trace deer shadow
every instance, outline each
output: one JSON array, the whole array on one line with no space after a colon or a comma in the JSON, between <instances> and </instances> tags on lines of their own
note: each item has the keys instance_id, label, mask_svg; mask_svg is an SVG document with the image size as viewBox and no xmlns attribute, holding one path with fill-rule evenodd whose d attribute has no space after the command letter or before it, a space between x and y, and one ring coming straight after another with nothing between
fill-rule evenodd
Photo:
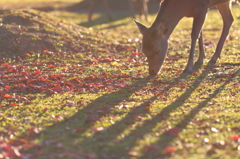
<instances>
[{"instance_id":1,"label":"deer shadow","mask_svg":"<svg viewBox=\"0 0 240 159\"><path fill-rule=\"evenodd\" d=\"M138 144L138 140L144 139L144 136L150 133L161 123L171 118L170 114L183 105L190 97L193 93L207 76L209 71L211 71L212 64L209 64L206 68L206 70L201 74L196 79L192 84L192 87L188 88L182 95L177 98L170 104L165 107L156 115L152 119L146 120L141 124L136 126L129 134L120 139L115 139L119 136L127 129L134 125L136 119L139 115L143 115L149 113L148 111L142 112L141 109L149 105L158 99L157 95L153 97L141 104L133 111L128 114L122 119L111 126L107 128L107 130L97 133L81 142L85 145L95 142L93 141L100 141L105 142L99 148L97 144L92 150L95 154L99 153L98 149L100 149L112 157L115 158L120 155L127 158L129 152L132 148ZM195 117L212 99L216 97L219 93L231 80L231 78L219 87L214 90L208 98L201 102L195 107L187 114L186 114L182 120L178 121L176 125L173 129L178 129L180 134ZM139 158L156 158L167 157L162 150L163 150L172 143L175 139L179 137L178 135L170 135L164 131L152 145L156 145L158 149L150 151L145 151L143 155ZM174 85L170 85L166 87L165 86L164 91L169 91ZM177 79L177 80L186 78L186 74L181 74ZM119 154L110 154L115 151L118 150ZM240 70L239 68L234 74L238 74ZM128 123L127 125L124 123ZM122 146L125 145L126 147Z\"/></svg>"},{"instance_id":2,"label":"deer shadow","mask_svg":"<svg viewBox=\"0 0 240 159\"><path fill-rule=\"evenodd\" d=\"M196 81L193 86L174 102L162 110L161 115L157 115L150 120L145 121L142 126L137 126L134 131L124 138L116 142L116 138L126 130L133 126L135 118L140 115L146 115L150 111L143 109L150 104L159 99L158 96L154 96L146 100L138 106L134 107L129 113L120 120L113 123L106 130L94 133L93 136L86 137L85 135L94 127L94 125L104 117L107 117L113 115L111 109L123 102L131 102L130 97L137 91L141 89L146 86L150 79L146 78L137 80L127 87L112 93L102 95L77 112L72 116L66 120L62 122L57 123L52 126L48 127L34 138L41 141L40 145L45 145L49 141L54 140L54 145L47 145L48 148L42 153L40 158L48 157L49 153L54 150L56 152L61 150L56 150L56 144L63 142L70 147L75 146L81 147L82 151L89 151L89 147L85 150L84 145L89 145L91 148L91 152L95 154L100 158L104 158L103 154L111 156L111 158L125 157L128 156L127 152L123 145L127 145L129 149L135 145L137 140L141 139L145 134L149 133L152 129L157 123L162 121L162 116L164 113L164 118L168 118L170 113L170 112L174 110L180 106L188 99L191 94L198 86L202 82ZM162 81L155 81L152 85L161 85L161 92L166 93L173 87L181 80L186 78L189 74L182 73L170 83ZM40 150L37 147L32 149L28 149L27 152L36 152ZM117 148L119 154L112 154ZM80 131L76 133L72 131L78 129ZM94 142L101 142L101 144L94 144ZM107 107L107 110L103 110L102 107ZM87 117L93 115L90 119ZM137 135L133 132L139 132Z\"/></svg>"}]
</instances>

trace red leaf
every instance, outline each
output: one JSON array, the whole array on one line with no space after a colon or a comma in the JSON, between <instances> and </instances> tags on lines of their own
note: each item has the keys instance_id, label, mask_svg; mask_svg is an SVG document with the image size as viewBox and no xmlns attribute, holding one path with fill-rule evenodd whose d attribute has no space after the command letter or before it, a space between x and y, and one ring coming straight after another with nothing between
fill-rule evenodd
<instances>
[{"instance_id":1,"label":"red leaf","mask_svg":"<svg viewBox=\"0 0 240 159\"><path fill-rule=\"evenodd\" d=\"M51 114L52 118L58 119L63 118L59 115L52 115Z\"/></svg>"},{"instance_id":2,"label":"red leaf","mask_svg":"<svg viewBox=\"0 0 240 159\"><path fill-rule=\"evenodd\" d=\"M171 154L177 150L176 147L167 146L164 150L165 153L167 154Z\"/></svg>"},{"instance_id":3,"label":"red leaf","mask_svg":"<svg viewBox=\"0 0 240 159\"><path fill-rule=\"evenodd\" d=\"M37 75L41 73L39 70L36 70L35 75Z\"/></svg>"},{"instance_id":4,"label":"red leaf","mask_svg":"<svg viewBox=\"0 0 240 159\"><path fill-rule=\"evenodd\" d=\"M152 145L147 145L143 148L150 150L158 149L158 146L151 144Z\"/></svg>"},{"instance_id":5,"label":"red leaf","mask_svg":"<svg viewBox=\"0 0 240 159\"><path fill-rule=\"evenodd\" d=\"M7 98L11 98L12 96L8 94L6 94L2 97Z\"/></svg>"},{"instance_id":6,"label":"red leaf","mask_svg":"<svg viewBox=\"0 0 240 159\"><path fill-rule=\"evenodd\" d=\"M31 56L31 55L27 53L28 54L24 54L29 57Z\"/></svg>"},{"instance_id":7,"label":"red leaf","mask_svg":"<svg viewBox=\"0 0 240 159\"><path fill-rule=\"evenodd\" d=\"M94 62L98 62L98 60L96 59L92 59L89 61Z\"/></svg>"},{"instance_id":8,"label":"red leaf","mask_svg":"<svg viewBox=\"0 0 240 159\"><path fill-rule=\"evenodd\" d=\"M147 110L151 109L151 106L147 106L149 107L144 107L145 110Z\"/></svg>"},{"instance_id":9,"label":"red leaf","mask_svg":"<svg viewBox=\"0 0 240 159\"><path fill-rule=\"evenodd\" d=\"M110 58L105 58L102 60L107 61L108 61L108 62L113 60Z\"/></svg>"},{"instance_id":10,"label":"red leaf","mask_svg":"<svg viewBox=\"0 0 240 159\"><path fill-rule=\"evenodd\" d=\"M82 128L78 128L73 131L76 133L84 130Z\"/></svg>"},{"instance_id":11,"label":"red leaf","mask_svg":"<svg viewBox=\"0 0 240 159\"><path fill-rule=\"evenodd\" d=\"M8 91L10 87L7 85L5 87L6 92L7 91Z\"/></svg>"},{"instance_id":12,"label":"red leaf","mask_svg":"<svg viewBox=\"0 0 240 159\"><path fill-rule=\"evenodd\" d=\"M169 135L178 135L180 132L178 128L173 128L167 131Z\"/></svg>"},{"instance_id":13,"label":"red leaf","mask_svg":"<svg viewBox=\"0 0 240 159\"><path fill-rule=\"evenodd\" d=\"M44 109L41 110L45 112L48 111L48 108L44 108Z\"/></svg>"},{"instance_id":14,"label":"red leaf","mask_svg":"<svg viewBox=\"0 0 240 159\"><path fill-rule=\"evenodd\" d=\"M12 68L7 71L14 73L12 72L16 72L16 69Z\"/></svg>"},{"instance_id":15,"label":"red leaf","mask_svg":"<svg viewBox=\"0 0 240 159\"><path fill-rule=\"evenodd\" d=\"M55 66L51 64L47 67L50 68L54 68Z\"/></svg>"},{"instance_id":16,"label":"red leaf","mask_svg":"<svg viewBox=\"0 0 240 159\"><path fill-rule=\"evenodd\" d=\"M135 55L139 55L139 53L137 52L135 52L131 54Z\"/></svg>"},{"instance_id":17,"label":"red leaf","mask_svg":"<svg viewBox=\"0 0 240 159\"><path fill-rule=\"evenodd\" d=\"M27 75L27 73L25 72L21 72L22 75Z\"/></svg>"},{"instance_id":18,"label":"red leaf","mask_svg":"<svg viewBox=\"0 0 240 159\"><path fill-rule=\"evenodd\" d=\"M12 106L16 106L20 104L15 103L11 103Z\"/></svg>"},{"instance_id":19,"label":"red leaf","mask_svg":"<svg viewBox=\"0 0 240 159\"><path fill-rule=\"evenodd\" d=\"M238 141L240 138L240 136L238 135L236 135L231 138L231 139L235 141Z\"/></svg>"},{"instance_id":20,"label":"red leaf","mask_svg":"<svg viewBox=\"0 0 240 159\"><path fill-rule=\"evenodd\" d=\"M48 81L44 78L41 78L41 81Z\"/></svg>"}]
</instances>

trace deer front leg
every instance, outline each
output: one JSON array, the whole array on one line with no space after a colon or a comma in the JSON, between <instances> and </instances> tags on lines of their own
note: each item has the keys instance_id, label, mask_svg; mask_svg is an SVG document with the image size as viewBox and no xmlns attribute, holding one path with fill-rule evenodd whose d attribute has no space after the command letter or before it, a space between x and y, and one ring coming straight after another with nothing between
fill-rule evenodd
<instances>
[{"instance_id":1,"label":"deer front leg","mask_svg":"<svg viewBox=\"0 0 240 159\"><path fill-rule=\"evenodd\" d=\"M230 6L230 2L226 2L228 3L218 4L217 7L218 9L220 14L221 14L223 21L223 28L221 36L219 41L215 52L210 61L210 63L216 63L217 59L220 58L220 55L225 41L229 33L229 31L234 20L232 15Z\"/></svg>"},{"instance_id":2,"label":"deer front leg","mask_svg":"<svg viewBox=\"0 0 240 159\"><path fill-rule=\"evenodd\" d=\"M195 64L196 65L202 65L205 57L204 43L203 42L202 32L201 30L200 35L198 40L199 46L199 55L198 59Z\"/></svg>"},{"instance_id":3,"label":"deer front leg","mask_svg":"<svg viewBox=\"0 0 240 159\"><path fill-rule=\"evenodd\" d=\"M184 71L188 73L193 72L194 53L197 39L198 39L204 22L205 20L206 15L207 11L207 6L203 8L199 8L199 9L196 13L194 17L193 24L193 26L191 36L191 44L190 53L187 65ZM200 37L201 39L201 36Z\"/></svg>"}]
</instances>

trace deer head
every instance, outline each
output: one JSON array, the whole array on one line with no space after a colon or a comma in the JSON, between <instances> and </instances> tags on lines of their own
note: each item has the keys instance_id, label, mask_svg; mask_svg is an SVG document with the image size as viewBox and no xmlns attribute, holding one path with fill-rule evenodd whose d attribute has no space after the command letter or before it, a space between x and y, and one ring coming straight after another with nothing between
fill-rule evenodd
<instances>
[{"instance_id":1,"label":"deer head","mask_svg":"<svg viewBox=\"0 0 240 159\"><path fill-rule=\"evenodd\" d=\"M142 24L136 21L135 22L140 32L143 36L142 43L142 52L146 55L148 63L149 69L149 74L152 75L157 75L160 71L166 56L167 51L168 47L168 36L165 36L167 31L166 23L162 22L156 25L153 25L149 28L148 28Z\"/></svg>"}]
</instances>

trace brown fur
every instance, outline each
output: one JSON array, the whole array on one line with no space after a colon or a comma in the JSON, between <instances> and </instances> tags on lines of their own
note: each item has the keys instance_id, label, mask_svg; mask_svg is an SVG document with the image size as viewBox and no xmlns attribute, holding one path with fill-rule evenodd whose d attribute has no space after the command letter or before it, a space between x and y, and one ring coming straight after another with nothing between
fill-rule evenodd
<instances>
[{"instance_id":1,"label":"brown fur","mask_svg":"<svg viewBox=\"0 0 240 159\"><path fill-rule=\"evenodd\" d=\"M149 67L149 72L151 75L155 75L159 73L165 58L168 47L168 39L174 29L180 20L184 17L194 17L193 26L191 36L191 46L190 53L187 65L185 71L188 72L193 72L193 66L195 46L198 39L199 44L199 48L200 52L199 57L196 63L198 64L202 64L205 57L202 34L202 27L209 7L210 8L216 6L220 13L222 17L224 25L222 33L215 52L213 56L210 61L211 63L215 63L220 56L221 51L224 43L228 34L233 21L233 17L231 11L231 4L232 0L162 0L157 16L150 28L145 27L144 25L136 21L138 27L143 36L142 45L142 49L143 53L147 56ZM240 2L240 0L236 1Z\"/></svg>"}]
</instances>

